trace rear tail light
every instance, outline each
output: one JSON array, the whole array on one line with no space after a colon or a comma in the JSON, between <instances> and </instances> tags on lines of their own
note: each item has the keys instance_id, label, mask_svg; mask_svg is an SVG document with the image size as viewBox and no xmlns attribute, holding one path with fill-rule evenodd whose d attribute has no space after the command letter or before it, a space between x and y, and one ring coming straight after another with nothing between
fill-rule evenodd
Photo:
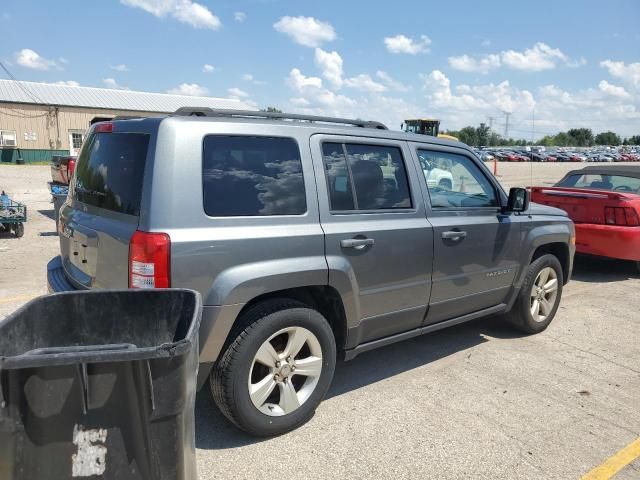
<instances>
[{"instance_id":1,"label":"rear tail light","mask_svg":"<svg viewBox=\"0 0 640 480\"><path fill-rule=\"evenodd\" d=\"M101 123L96 123L94 127L94 133L111 133L113 130L113 123L111 122L99 122Z\"/></svg>"},{"instance_id":2,"label":"rear tail light","mask_svg":"<svg viewBox=\"0 0 640 480\"><path fill-rule=\"evenodd\" d=\"M164 233L146 232L136 231L130 240L129 251L129 288L166 288L170 287L170 236Z\"/></svg>"},{"instance_id":3,"label":"rear tail light","mask_svg":"<svg viewBox=\"0 0 640 480\"><path fill-rule=\"evenodd\" d=\"M72 177L75 169L75 163L76 163L75 159L69 159L67 168L69 180Z\"/></svg>"},{"instance_id":4,"label":"rear tail light","mask_svg":"<svg viewBox=\"0 0 640 480\"><path fill-rule=\"evenodd\" d=\"M609 225L630 226L640 226L640 219L638 213L634 208L628 207L605 207L605 223Z\"/></svg>"}]
</instances>

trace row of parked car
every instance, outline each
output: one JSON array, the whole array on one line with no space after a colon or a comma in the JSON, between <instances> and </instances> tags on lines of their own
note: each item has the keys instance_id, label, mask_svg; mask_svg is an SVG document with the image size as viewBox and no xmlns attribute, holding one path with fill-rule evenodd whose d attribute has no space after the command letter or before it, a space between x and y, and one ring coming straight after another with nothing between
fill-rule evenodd
<instances>
[{"instance_id":1,"label":"row of parked car","mask_svg":"<svg viewBox=\"0 0 640 480\"><path fill-rule=\"evenodd\" d=\"M475 153L484 161L492 161L495 159L499 161L522 162L528 161L541 162L631 162L640 161L640 147L636 147L625 149L608 149L598 148L574 150L557 148L548 150L543 147L529 147L529 151L524 148L510 149L474 149Z\"/></svg>"}]
</instances>

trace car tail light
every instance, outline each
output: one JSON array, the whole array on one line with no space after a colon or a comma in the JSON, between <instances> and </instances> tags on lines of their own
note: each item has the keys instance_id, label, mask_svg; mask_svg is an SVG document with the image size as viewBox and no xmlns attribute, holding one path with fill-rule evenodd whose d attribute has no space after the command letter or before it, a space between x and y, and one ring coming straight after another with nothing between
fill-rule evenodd
<instances>
[{"instance_id":1,"label":"car tail light","mask_svg":"<svg viewBox=\"0 0 640 480\"><path fill-rule=\"evenodd\" d=\"M640 226L640 219L638 213L634 208L628 207L605 207L605 223L609 225L630 226Z\"/></svg>"},{"instance_id":2,"label":"car tail light","mask_svg":"<svg viewBox=\"0 0 640 480\"><path fill-rule=\"evenodd\" d=\"M129 288L166 288L170 287L170 236L164 233L146 232L136 231L130 240L129 251Z\"/></svg>"},{"instance_id":3,"label":"car tail light","mask_svg":"<svg viewBox=\"0 0 640 480\"><path fill-rule=\"evenodd\" d=\"M69 159L68 162L67 167L68 177L69 181L72 177L75 169L75 163L76 163L75 159Z\"/></svg>"},{"instance_id":4,"label":"car tail light","mask_svg":"<svg viewBox=\"0 0 640 480\"><path fill-rule=\"evenodd\" d=\"M94 127L94 133L112 133L113 129L113 123L111 122L99 122L101 123L96 123Z\"/></svg>"}]
</instances>

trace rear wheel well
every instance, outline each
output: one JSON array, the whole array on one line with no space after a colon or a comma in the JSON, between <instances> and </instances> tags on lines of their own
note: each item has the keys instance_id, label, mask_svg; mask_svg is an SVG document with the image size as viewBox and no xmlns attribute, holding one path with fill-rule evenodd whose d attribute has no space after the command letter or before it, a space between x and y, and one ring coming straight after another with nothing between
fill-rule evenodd
<instances>
[{"instance_id":1,"label":"rear wheel well","mask_svg":"<svg viewBox=\"0 0 640 480\"><path fill-rule=\"evenodd\" d=\"M563 283L566 284L568 280L570 264L569 249L565 243L558 242L556 243L551 243L539 246L535 251L531 260L532 262L546 254L554 255L559 261L562 267L563 273Z\"/></svg>"},{"instance_id":2,"label":"rear wheel well","mask_svg":"<svg viewBox=\"0 0 640 480\"><path fill-rule=\"evenodd\" d=\"M236 326L240 323L243 315L247 310L257 304L268 300L277 299L286 299L295 300L304 304L316 310L323 315L330 325L334 334L337 348L341 349L345 347L347 328L346 316L341 298L338 292L333 287L327 286L307 286L297 288L274 291L259 296L249 301L241 310L231 330L231 334L236 330Z\"/></svg>"}]
</instances>

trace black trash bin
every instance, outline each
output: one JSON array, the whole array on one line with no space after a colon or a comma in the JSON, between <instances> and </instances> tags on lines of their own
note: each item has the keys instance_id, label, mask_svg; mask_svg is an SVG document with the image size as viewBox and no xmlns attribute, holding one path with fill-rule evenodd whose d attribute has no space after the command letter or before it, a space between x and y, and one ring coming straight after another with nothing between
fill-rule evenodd
<instances>
[{"instance_id":1,"label":"black trash bin","mask_svg":"<svg viewBox=\"0 0 640 480\"><path fill-rule=\"evenodd\" d=\"M31 480L84 478L121 479L196 479L194 414L198 357L198 331L201 315L201 301L198 293L190 290L155 290L94 291L53 294L35 299L0 323L0 480Z\"/></svg>"}]
</instances>

